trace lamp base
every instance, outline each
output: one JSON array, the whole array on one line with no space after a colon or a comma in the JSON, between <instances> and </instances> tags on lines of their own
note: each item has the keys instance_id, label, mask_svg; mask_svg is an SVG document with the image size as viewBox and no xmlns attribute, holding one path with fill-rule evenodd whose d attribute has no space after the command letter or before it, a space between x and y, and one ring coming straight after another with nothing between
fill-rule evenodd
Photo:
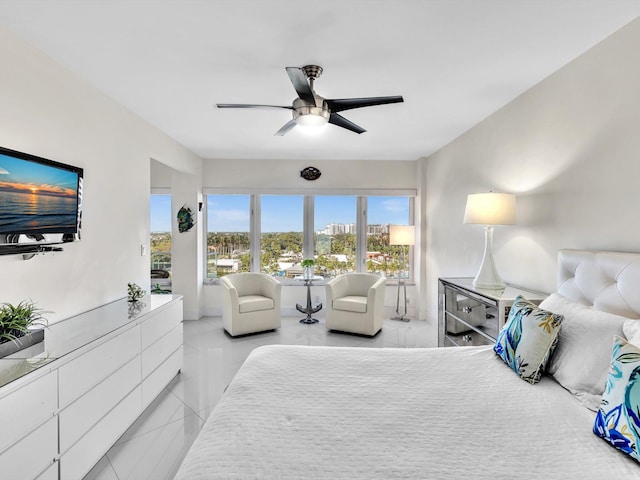
<instances>
[{"instance_id":1,"label":"lamp base","mask_svg":"<svg viewBox=\"0 0 640 480\"><path fill-rule=\"evenodd\" d=\"M504 289L506 286L497 272L492 252L493 234L493 226L487 225L485 228L485 248L481 265L479 270L473 282L473 286L479 289L497 290Z\"/></svg>"},{"instance_id":2,"label":"lamp base","mask_svg":"<svg viewBox=\"0 0 640 480\"><path fill-rule=\"evenodd\" d=\"M393 320L408 322L411 320L406 317L408 311L407 309L408 301L407 303L406 283L403 275L406 263L404 248L402 245L402 272L399 272L398 281L397 297L396 308L395 313L396 311L397 316L390 318ZM401 313L400 304L400 296L401 290L403 290L404 304L404 313Z\"/></svg>"},{"instance_id":3,"label":"lamp base","mask_svg":"<svg viewBox=\"0 0 640 480\"><path fill-rule=\"evenodd\" d=\"M488 283L476 282L474 279L473 286L478 289L491 290L501 290L506 288L506 284L502 283Z\"/></svg>"}]
</instances>

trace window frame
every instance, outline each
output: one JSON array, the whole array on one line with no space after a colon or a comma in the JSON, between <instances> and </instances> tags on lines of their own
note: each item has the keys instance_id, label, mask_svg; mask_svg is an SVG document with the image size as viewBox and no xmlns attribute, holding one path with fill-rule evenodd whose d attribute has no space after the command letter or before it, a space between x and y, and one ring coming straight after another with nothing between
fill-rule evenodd
<instances>
[{"instance_id":1,"label":"window frame","mask_svg":"<svg viewBox=\"0 0 640 480\"><path fill-rule=\"evenodd\" d=\"M151 246L151 233L153 233L151 226L151 196L164 196L169 197L169 231L167 232L170 236L171 240L171 250L173 250L173 198L172 191L170 188L150 187L149 202L149 222L150 220L149 229L149 244L148 248L149 256L149 265L151 271L152 264L152 260L153 254L158 252L153 252ZM172 251L169 251L169 256L172 257Z\"/></svg>"},{"instance_id":2,"label":"window frame","mask_svg":"<svg viewBox=\"0 0 640 480\"><path fill-rule=\"evenodd\" d=\"M315 196L356 196L356 272L361 273L367 272L367 197L374 196L393 196L408 197L409 203L409 225L415 225L415 205L417 194L415 189L407 189L381 190L377 189L359 190L338 189L329 191L323 190L304 191L289 189L243 189L221 188L203 188L203 195L223 195L246 194L250 195L250 218L251 272L261 272L261 195L303 196L303 258L309 258L314 256L314 204ZM405 282L410 285L415 283L414 255L415 246L410 246L408 256L409 277ZM208 231L207 219L209 211L204 211L204 226L203 231L205 250ZM219 285L220 278L205 278L204 283L210 285ZM295 280L284 278L277 278L284 285L292 285L297 284ZM388 278L388 285L395 285L399 279L393 278ZM205 197L204 208L209 208Z\"/></svg>"},{"instance_id":3,"label":"window frame","mask_svg":"<svg viewBox=\"0 0 640 480\"><path fill-rule=\"evenodd\" d=\"M204 215L203 222L205 229L203 242L205 251L204 252L204 271L203 269L205 283L212 283L206 280L211 280L220 279L217 275L213 276L209 276L209 223L208 210L209 202L209 195L216 196L239 196L248 197L249 209L249 229L248 233L250 247L249 252L249 272L253 272L253 250L251 247L253 241L252 232L253 225L252 224L253 219L251 213L254 208L254 200L251 194L235 193L226 193L222 194L216 193L210 193L204 196L203 211Z\"/></svg>"}]
</instances>

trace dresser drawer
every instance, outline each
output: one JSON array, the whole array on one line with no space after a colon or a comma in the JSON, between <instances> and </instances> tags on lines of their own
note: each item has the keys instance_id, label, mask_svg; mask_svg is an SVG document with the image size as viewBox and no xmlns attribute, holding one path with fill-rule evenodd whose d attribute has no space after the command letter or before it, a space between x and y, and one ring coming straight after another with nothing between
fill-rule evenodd
<instances>
[{"instance_id":1,"label":"dresser drawer","mask_svg":"<svg viewBox=\"0 0 640 480\"><path fill-rule=\"evenodd\" d=\"M478 318L471 322L466 322L459 318L445 311L445 329L447 334L452 334L456 335L470 331L477 330L494 339L497 337L499 331L498 320L497 316L492 314L488 308L484 312L484 318Z\"/></svg>"},{"instance_id":2,"label":"dresser drawer","mask_svg":"<svg viewBox=\"0 0 640 480\"><path fill-rule=\"evenodd\" d=\"M58 480L58 462L56 462L51 465L42 473L38 476L36 480Z\"/></svg>"},{"instance_id":3,"label":"dresser drawer","mask_svg":"<svg viewBox=\"0 0 640 480\"><path fill-rule=\"evenodd\" d=\"M141 412L141 389L139 386L117 405L90 430L81 441L77 442L74 446L60 457L60 480L77 480L82 478L108 450L113 444L126 430L131 425Z\"/></svg>"},{"instance_id":4,"label":"dresser drawer","mask_svg":"<svg viewBox=\"0 0 640 480\"><path fill-rule=\"evenodd\" d=\"M183 354L183 347L181 346L149 375L142 383L142 405L144 409L153 401L182 368Z\"/></svg>"},{"instance_id":5,"label":"dresser drawer","mask_svg":"<svg viewBox=\"0 0 640 480\"><path fill-rule=\"evenodd\" d=\"M142 350L146 350L150 346L181 323L183 318L183 305L181 300L172 304L165 309L151 316L141 324L141 328Z\"/></svg>"},{"instance_id":6,"label":"dresser drawer","mask_svg":"<svg viewBox=\"0 0 640 480\"><path fill-rule=\"evenodd\" d=\"M53 464L58 452L57 446L58 432L57 418L52 418L46 422L0 455L0 478L15 480L30 480L35 478Z\"/></svg>"},{"instance_id":7,"label":"dresser drawer","mask_svg":"<svg viewBox=\"0 0 640 480\"><path fill-rule=\"evenodd\" d=\"M60 433L59 440L61 452L65 452L107 414L141 382L141 356L137 356L60 412L59 417L59 425Z\"/></svg>"},{"instance_id":8,"label":"dresser drawer","mask_svg":"<svg viewBox=\"0 0 640 480\"><path fill-rule=\"evenodd\" d=\"M55 372L51 372L36 380L0 398L3 406L0 410L0 452L20 439L40 424L53 417L57 410L57 376Z\"/></svg>"},{"instance_id":9,"label":"dresser drawer","mask_svg":"<svg viewBox=\"0 0 640 480\"><path fill-rule=\"evenodd\" d=\"M476 299L462 294L454 289L445 288L445 311L450 313L467 324L472 326L481 325L486 322L487 310L491 309L491 306ZM455 334L460 333L466 328L463 324L452 324L448 326L448 331ZM463 328L463 330L454 330L458 327Z\"/></svg>"},{"instance_id":10,"label":"dresser drawer","mask_svg":"<svg viewBox=\"0 0 640 480\"><path fill-rule=\"evenodd\" d=\"M183 325L179 323L176 327L157 341L142 353L142 380L146 378L161 364L183 344Z\"/></svg>"},{"instance_id":11,"label":"dresser drawer","mask_svg":"<svg viewBox=\"0 0 640 480\"><path fill-rule=\"evenodd\" d=\"M489 321L483 325L477 325L472 328L456 319L452 316L446 313L446 325L447 333L444 339L447 339L456 346L470 346L491 345L495 343L495 338L497 335L497 321ZM458 333L451 333L453 331Z\"/></svg>"},{"instance_id":12,"label":"dresser drawer","mask_svg":"<svg viewBox=\"0 0 640 480\"><path fill-rule=\"evenodd\" d=\"M139 354L140 350L140 327L136 326L102 344L64 365L59 370L59 408L64 408L80 396Z\"/></svg>"}]
</instances>

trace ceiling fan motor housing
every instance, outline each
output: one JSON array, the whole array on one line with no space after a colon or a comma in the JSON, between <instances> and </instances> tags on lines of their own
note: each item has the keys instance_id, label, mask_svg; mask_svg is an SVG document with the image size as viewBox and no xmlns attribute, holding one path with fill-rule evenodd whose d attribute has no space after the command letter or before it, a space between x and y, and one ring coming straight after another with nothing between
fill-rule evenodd
<instances>
[{"instance_id":1,"label":"ceiling fan motor housing","mask_svg":"<svg viewBox=\"0 0 640 480\"><path fill-rule=\"evenodd\" d=\"M328 122L330 115L330 111L324 98L314 94L316 104L314 105L307 103L304 99L296 98L293 102L293 119L298 123L303 124L305 123L304 119L315 117L318 121L321 117L324 121L320 123ZM313 122L317 124L319 122Z\"/></svg>"},{"instance_id":2,"label":"ceiling fan motor housing","mask_svg":"<svg viewBox=\"0 0 640 480\"><path fill-rule=\"evenodd\" d=\"M314 80L320 77L323 71L322 67L315 65L307 65L303 67L302 68L302 69L309 80Z\"/></svg>"}]
</instances>

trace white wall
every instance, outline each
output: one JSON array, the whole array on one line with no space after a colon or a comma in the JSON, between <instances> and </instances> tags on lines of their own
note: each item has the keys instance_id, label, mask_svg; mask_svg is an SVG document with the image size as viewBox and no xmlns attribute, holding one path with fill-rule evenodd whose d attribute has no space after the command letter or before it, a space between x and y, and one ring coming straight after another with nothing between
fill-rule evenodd
<instances>
[{"instance_id":1,"label":"white wall","mask_svg":"<svg viewBox=\"0 0 640 480\"><path fill-rule=\"evenodd\" d=\"M0 62L2 69L0 80L0 145L84 168L83 227L81 242L65 245L64 252L38 256L25 262L20 256L0 256L0 302L15 302L30 298L41 307L52 312L46 315L52 322L126 296L127 282L134 282L149 290L149 256L141 256L140 247L144 244L149 249L149 215L150 159L154 158L176 168L193 173L200 173L202 161L184 148L4 29L0 29Z\"/></svg>"},{"instance_id":2,"label":"white wall","mask_svg":"<svg viewBox=\"0 0 640 480\"><path fill-rule=\"evenodd\" d=\"M343 161L333 160L308 162L304 160L205 160L203 170L203 186L212 188L261 189L269 188L290 189L300 192L311 190L330 190L343 189L347 190L368 189L390 190L399 189L417 189L415 161ZM320 178L314 181L308 181L301 178L300 171L307 166L314 166L322 172Z\"/></svg>"},{"instance_id":3,"label":"white wall","mask_svg":"<svg viewBox=\"0 0 640 480\"><path fill-rule=\"evenodd\" d=\"M172 209L172 290L183 295L184 313L184 319L197 320L202 316L201 298L203 290L204 268L204 232L203 213L198 211L198 205L202 200L201 187L201 178L196 175L173 171L171 179ZM183 207L191 209L196 222L193 228L185 232L179 232L177 221L178 211Z\"/></svg>"},{"instance_id":4,"label":"white wall","mask_svg":"<svg viewBox=\"0 0 640 480\"><path fill-rule=\"evenodd\" d=\"M556 253L559 248L574 248L640 251L640 225L638 214L640 199L640 64L637 60L637 50L640 43L640 20L636 20L530 90L421 163L426 166L427 218L427 298L430 318L435 318L437 310L437 277L442 276L474 276L479 266L483 249L482 226L461 224L467 194L492 190L517 193L517 226L496 227L494 238L497 267L505 281L549 292L556 288Z\"/></svg>"}]
</instances>

